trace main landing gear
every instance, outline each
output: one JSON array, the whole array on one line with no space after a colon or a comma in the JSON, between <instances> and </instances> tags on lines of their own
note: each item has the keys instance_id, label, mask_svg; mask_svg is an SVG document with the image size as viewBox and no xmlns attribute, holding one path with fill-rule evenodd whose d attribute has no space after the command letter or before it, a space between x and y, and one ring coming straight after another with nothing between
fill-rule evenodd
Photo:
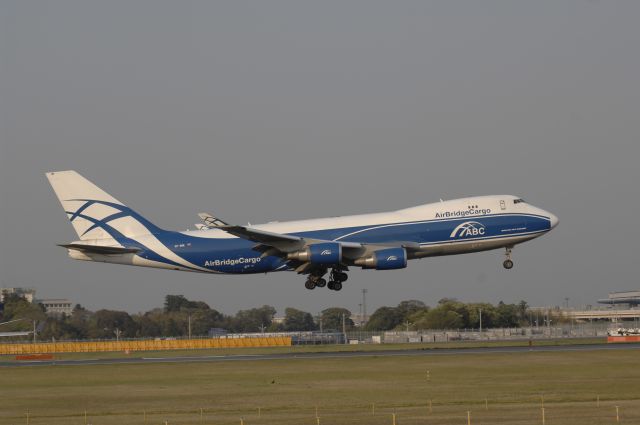
<instances>
[{"instance_id":1,"label":"main landing gear","mask_svg":"<svg viewBox=\"0 0 640 425\"><path fill-rule=\"evenodd\" d=\"M503 267L506 269L511 269L513 268L514 264L511 258L512 248L513 247L506 247L505 250L506 259L503 263Z\"/></svg>"},{"instance_id":2,"label":"main landing gear","mask_svg":"<svg viewBox=\"0 0 640 425\"><path fill-rule=\"evenodd\" d=\"M342 268L332 268L330 275L330 280L327 282L323 277L327 270L322 270L310 273L305 283L305 288L311 290L315 289L317 287L322 287L327 286L329 290L340 291L342 288L342 283L348 279L348 275L344 272Z\"/></svg>"},{"instance_id":3,"label":"main landing gear","mask_svg":"<svg viewBox=\"0 0 640 425\"><path fill-rule=\"evenodd\" d=\"M333 268L330 275L330 280L327 285L328 289L338 291L342 290L342 283L348 279L348 275L344 272L338 269Z\"/></svg>"}]
</instances>

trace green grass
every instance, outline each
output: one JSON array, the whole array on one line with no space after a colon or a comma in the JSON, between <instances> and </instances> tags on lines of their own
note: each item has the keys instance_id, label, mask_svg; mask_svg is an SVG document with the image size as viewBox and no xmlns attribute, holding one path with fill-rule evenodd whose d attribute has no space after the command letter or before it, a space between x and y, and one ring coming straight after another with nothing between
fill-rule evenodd
<instances>
[{"instance_id":1,"label":"green grass","mask_svg":"<svg viewBox=\"0 0 640 425\"><path fill-rule=\"evenodd\" d=\"M595 351L583 352L539 352L418 356L272 360L233 362L99 365L95 366L55 366L0 369L0 425L26 424L26 412L30 410L30 425L83 425L85 409L92 425L139 424L148 424L239 424L242 416L245 425L316 425L315 410L317 405L321 424L391 425L393 412L397 414L397 424L465 424L470 410L473 424L541 424L541 399L543 395L547 424L594 424L615 423L615 406L620 406L621 423L640 423L640 374L637 350ZM428 400L432 400L432 412L428 408ZM202 407L204 423L200 421ZM595 403L599 394L600 406Z\"/></svg>"}]
</instances>

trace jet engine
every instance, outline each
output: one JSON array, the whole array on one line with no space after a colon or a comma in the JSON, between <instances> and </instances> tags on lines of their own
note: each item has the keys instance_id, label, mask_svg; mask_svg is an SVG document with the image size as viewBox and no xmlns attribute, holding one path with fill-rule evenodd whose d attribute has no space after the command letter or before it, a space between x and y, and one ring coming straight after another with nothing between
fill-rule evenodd
<instances>
[{"instance_id":1,"label":"jet engine","mask_svg":"<svg viewBox=\"0 0 640 425\"><path fill-rule=\"evenodd\" d=\"M371 256L359 258L360 259L355 260L355 264L365 269L388 270L405 268L407 265L407 256L405 248L386 248L388 249L383 249L373 252Z\"/></svg>"},{"instance_id":2,"label":"jet engine","mask_svg":"<svg viewBox=\"0 0 640 425\"><path fill-rule=\"evenodd\" d=\"M308 245L305 249L288 254L287 259L326 265L339 264L342 260L342 246L338 243L328 242L326 243L320 243Z\"/></svg>"}]
</instances>

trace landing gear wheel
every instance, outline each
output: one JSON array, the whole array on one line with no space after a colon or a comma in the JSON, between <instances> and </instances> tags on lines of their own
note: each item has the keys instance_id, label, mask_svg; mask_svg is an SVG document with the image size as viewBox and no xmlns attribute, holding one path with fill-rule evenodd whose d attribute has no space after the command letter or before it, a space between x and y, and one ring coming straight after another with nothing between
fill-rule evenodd
<instances>
[{"instance_id":1,"label":"landing gear wheel","mask_svg":"<svg viewBox=\"0 0 640 425\"><path fill-rule=\"evenodd\" d=\"M315 286L319 287L321 288L326 286L327 284L326 280L322 278L320 278L315 282Z\"/></svg>"},{"instance_id":2,"label":"landing gear wheel","mask_svg":"<svg viewBox=\"0 0 640 425\"><path fill-rule=\"evenodd\" d=\"M313 290L316 286L316 282L310 279L308 279L305 283L305 288L309 290Z\"/></svg>"},{"instance_id":3,"label":"landing gear wheel","mask_svg":"<svg viewBox=\"0 0 640 425\"><path fill-rule=\"evenodd\" d=\"M333 286L333 289L336 291L340 291L342 288L342 283L337 281L336 281Z\"/></svg>"},{"instance_id":4,"label":"landing gear wheel","mask_svg":"<svg viewBox=\"0 0 640 425\"><path fill-rule=\"evenodd\" d=\"M334 268L331 272L331 276L330 274L331 280L332 280L336 282L345 282L348 278L348 277L347 273L343 272L339 269Z\"/></svg>"},{"instance_id":5,"label":"landing gear wheel","mask_svg":"<svg viewBox=\"0 0 640 425\"><path fill-rule=\"evenodd\" d=\"M509 246L505 248L505 253L506 259L503 263L503 267L508 270L513 268L514 264L511 258L511 255L513 246Z\"/></svg>"},{"instance_id":6,"label":"landing gear wheel","mask_svg":"<svg viewBox=\"0 0 640 425\"><path fill-rule=\"evenodd\" d=\"M335 286L336 282L332 280L328 282L327 286L329 290L334 290L335 288Z\"/></svg>"}]
</instances>

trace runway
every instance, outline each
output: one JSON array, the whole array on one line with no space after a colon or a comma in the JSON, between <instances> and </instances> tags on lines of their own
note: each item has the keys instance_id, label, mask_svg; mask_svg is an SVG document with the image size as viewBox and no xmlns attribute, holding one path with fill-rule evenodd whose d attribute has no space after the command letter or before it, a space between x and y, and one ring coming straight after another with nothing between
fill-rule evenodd
<instances>
[{"instance_id":1,"label":"runway","mask_svg":"<svg viewBox=\"0 0 640 425\"><path fill-rule=\"evenodd\" d=\"M454 355L475 355L504 353L505 354L517 354L555 352L615 351L622 350L640 350L640 343L627 343L623 344L593 345L534 346L465 348L431 348L403 350L338 352L294 353L260 354L252 355L226 355L147 357L141 353L137 353L140 357L107 358L103 359L53 360L44 361L0 362L0 367L68 366L127 364L185 363L230 362L278 360L301 360L384 357L431 356Z\"/></svg>"}]
</instances>

